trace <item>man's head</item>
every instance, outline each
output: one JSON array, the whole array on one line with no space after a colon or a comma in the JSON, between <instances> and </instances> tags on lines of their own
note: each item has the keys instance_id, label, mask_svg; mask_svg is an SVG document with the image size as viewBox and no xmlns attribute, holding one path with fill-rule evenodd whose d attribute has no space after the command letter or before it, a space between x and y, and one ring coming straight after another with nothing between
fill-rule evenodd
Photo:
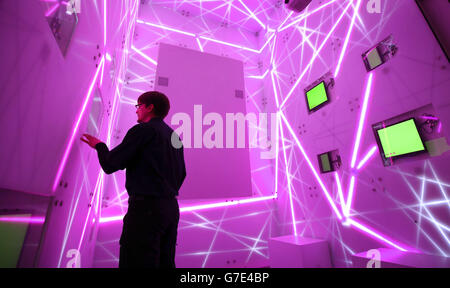
<instances>
[{"instance_id":1,"label":"man's head","mask_svg":"<svg viewBox=\"0 0 450 288\"><path fill-rule=\"evenodd\" d=\"M154 91L146 92L139 96L137 108L136 113L138 117L137 122L141 123L146 122L155 117L163 119L166 117L170 109L170 104L169 100L166 95L160 92Z\"/></svg>"}]
</instances>

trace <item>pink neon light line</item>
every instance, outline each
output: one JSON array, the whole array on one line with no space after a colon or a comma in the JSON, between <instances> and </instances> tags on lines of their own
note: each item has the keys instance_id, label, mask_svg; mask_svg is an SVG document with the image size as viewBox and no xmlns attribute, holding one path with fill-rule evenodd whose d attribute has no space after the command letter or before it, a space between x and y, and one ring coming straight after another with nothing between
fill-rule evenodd
<instances>
[{"instance_id":1,"label":"pink neon light line","mask_svg":"<svg viewBox=\"0 0 450 288\"><path fill-rule=\"evenodd\" d=\"M352 1L349 1L349 3L344 10L332 28L329 32L319 48L314 52L313 56L310 61L301 74L283 101L280 106L282 108L297 87L300 82L303 78L306 73L310 68L327 42L329 38L330 38L334 31L340 23L343 17L352 4Z\"/></svg>"},{"instance_id":2,"label":"pink neon light line","mask_svg":"<svg viewBox=\"0 0 450 288\"><path fill-rule=\"evenodd\" d=\"M207 37L203 36L198 36L192 33L172 28L162 25L152 23L144 21L138 19L136 22L140 24L144 24L150 26L178 33L193 37L197 38L196 39L200 38L209 41L225 45L232 47L237 48L256 53L261 53L262 51L270 41L271 39L274 35L274 33L272 34L260 50L258 50L250 48L244 46L222 41Z\"/></svg>"},{"instance_id":3,"label":"pink neon light line","mask_svg":"<svg viewBox=\"0 0 450 288\"><path fill-rule=\"evenodd\" d=\"M214 208L229 206L231 206L241 204L245 204L263 201L276 198L274 194L270 196L260 197L243 199L241 200L231 200L233 201L215 203L198 205L185 207L180 208L180 212L186 212L195 211Z\"/></svg>"},{"instance_id":4,"label":"pink neon light line","mask_svg":"<svg viewBox=\"0 0 450 288\"><path fill-rule=\"evenodd\" d=\"M430 120L439 121L439 119L435 117L427 116L421 116L419 117L423 119Z\"/></svg>"},{"instance_id":5,"label":"pink neon light line","mask_svg":"<svg viewBox=\"0 0 450 288\"><path fill-rule=\"evenodd\" d=\"M326 3L312 11L308 13L305 13L298 18L293 21L284 27L281 27L282 25L277 29L278 31L279 32L280 32L292 26L306 18L315 13L323 9L333 3L337 1L338 0L333 0ZM286 18L286 20L281 24L284 24L288 18ZM349 1L354 1L352 0L351 0Z\"/></svg>"},{"instance_id":6,"label":"pink neon light line","mask_svg":"<svg viewBox=\"0 0 450 288\"><path fill-rule=\"evenodd\" d=\"M192 33L172 28L162 25L152 23L144 21L138 19L136 22L140 24L146 24L146 25L170 31L182 34L193 37L196 37L196 35Z\"/></svg>"},{"instance_id":7,"label":"pink neon light line","mask_svg":"<svg viewBox=\"0 0 450 288\"><path fill-rule=\"evenodd\" d=\"M203 36L199 36L199 38L209 41L225 45L232 47L241 49L256 53L260 53L260 51L258 50L239 45L226 42Z\"/></svg>"},{"instance_id":8,"label":"pink neon light line","mask_svg":"<svg viewBox=\"0 0 450 288\"><path fill-rule=\"evenodd\" d=\"M133 50L143 57L144 58L150 62L155 65L157 65L157 62L145 54L134 46L132 46L132 50Z\"/></svg>"},{"instance_id":9,"label":"pink neon light line","mask_svg":"<svg viewBox=\"0 0 450 288\"><path fill-rule=\"evenodd\" d=\"M89 217L92 210L92 205L94 200L97 199L96 194L101 192L102 184L104 176L104 172L100 172L98 176L96 186L94 190L94 194L91 199L89 205L88 213L87 214L83 228L80 240L78 247L78 251L80 251L82 242L83 242L84 236L86 229Z\"/></svg>"},{"instance_id":10,"label":"pink neon light line","mask_svg":"<svg viewBox=\"0 0 450 288\"><path fill-rule=\"evenodd\" d=\"M341 184L341 182L339 176L337 172L334 172L335 180L337 185L339 198L340 199L340 203L341 209L344 215L345 215L345 202L343 194L343 190Z\"/></svg>"},{"instance_id":11,"label":"pink neon light line","mask_svg":"<svg viewBox=\"0 0 450 288\"><path fill-rule=\"evenodd\" d=\"M280 123L279 115L278 111L276 115L277 116L277 120L276 123L277 127L276 136L276 149L275 168L275 186L274 190L275 192L275 196L278 197L278 174L279 156L279 151L280 131L278 131ZM273 143L272 144L273 146Z\"/></svg>"},{"instance_id":12,"label":"pink neon light line","mask_svg":"<svg viewBox=\"0 0 450 288\"><path fill-rule=\"evenodd\" d=\"M249 76L245 78L248 78L257 79L261 80L265 78L269 71L270 70L266 70L264 74L260 76Z\"/></svg>"},{"instance_id":13,"label":"pink neon light line","mask_svg":"<svg viewBox=\"0 0 450 288\"><path fill-rule=\"evenodd\" d=\"M229 206L233 206L241 204L245 204L259 202L277 198L275 194L270 196L260 197L229 201L227 202L221 202L204 204L184 207L180 207L180 213L190 212L195 211L210 209ZM124 215L117 215L119 216L103 217L100 218L100 223L106 223L121 220L123 219Z\"/></svg>"},{"instance_id":14,"label":"pink neon light line","mask_svg":"<svg viewBox=\"0 0 450 288\"><path fill-rule=\"evenodd\" d=\"M103 65L104 57L102 56L99 67L97 69L94 76L87 93L82 107L77 120L73 128L72 133L67 146L64 153L62 160L60 163L56 176L54 181L52 190L55 191L63 171L74 141L76 135L78 131L79 125L83 117L86 108L88 103L93 89L100 71Z\"/></svg>"},{"instance_id":15,"label":"pink neon light line","mask_svg":"<svg viewBox=\"0 0 450 288\"><path fill-rule=\"evenodd\" d=\"M100 84L99 82L100 87L102 87L104 75L105 61L104 61L102 65L100 77Z\"/></svg>"},{"instance_id":16,"label":"pink neon light line","mask_svg":"<svg viewBox=\"0 0 450 288\"><path fill-rule=\"evenodd\" d=\"M279 31L279 30L287 21L292 15L294 13L292 10L285 19L278 27L276 30Z\"/></svg>"},{"instance_id":17,"label":"pink neon light line","mask_svg":"<svg viewBox=\"0 0 450 288\"><path fill-rule=\"evenodd\" d=\"M355 188L355 183L356 179L354 175L352 175L350 180L349 191L347 197L347 205L345 206L344 215L346 218L350 217L350 213L353 197L354 192Z\"/></svg>"},{"instance_id":18,"label":"pink neon light line","mask_svg":"<svg viewBox=\"0 0 450 288\"><path fill-rule=\"evenodd\" d=\"M286 148L284 142L285 137L284 136L283 128L281 123L280 121L280 126L281 140L283 148L283 154L285 162L286 178L287 178L288 186L289 198L293 227L294 235L297 236L296 222L295 218L293 201L292 200L292 193L291 188L292 184L291 183L291 179L289 171L287 158L286 153Z\"/></svg>"},{"instance_id":19,"label":"pink neon light line","mask_svg":"<svg viewBox=\"0 0 450 288\"><path fill-rule=\"evenodd\" d=\"M104 0L103 7L104 5L104 16L103 20L104 28L103 26L104 34L104 47L106 47L107 31L106 18L107 20L107 5L106 0Z\"/></svg>"},{"instance_id":20,"label":"pink neon light line","mask_svg":"<svg viewBox=\"0 0 450 288\"><path fill-rule=\"evenodd\" d=\"M311 162L308 156L302 146L295 133L289 124L287 120L282 111L280 111L280 115L289 131L294 139L302 154L309 166L319 184L324 192L327 199L332 209L340 220L342 220L342 216L331 197L329 193L318 174Z\"/></svg>"},{"instance_id":21,"label":"pink neon light line","mask_svg":"<svg viewBox=\"0 0 450 288\"><path fill-rule=\"evenodd\" d=\"M201 52L205 52L204 51L199 39L197 38L196 37L196 41L198 44L199 48Z\"/></svg>"},{"instance_id":22,"label":"pink neon light line","mask_svg":"<svg viewBox=\"0 0 450 288\"><path fill-rule=\"evenodd\" d=\"M59 9L60 4L59 2L57 3L53 6L45 13L45 17L48 17L52 15L57 9L58 7Z\"/></svg>"},{"instance_id":23,"label":"pink neon light line","mask_svg":"<svg viewBox=\"0 0 450 288\"><path fill-rule=\"evenodd\" d=\"M261 53L272 39L273 38L275 37L275 33L272 33L270 37L269 37L265 43L258 52L259 53ZM271 62L272 64L272 61Z\"/></svg>"},{"instance_id":24,"label":"pink neon light line","mask_svg":"<svg viewBox=\"0 0 450 288\"><path fill-rule=\"evenodd\" d=\"M377 146L375 144L367 153L359 163L356 169L359 170L370 160L377 150Z\"/></svg>"},{"instance_id":25,"label":"pink neon light line","mask_svg":"<svg viewBox=\"0 0 450 288\"><path fill-rule=\"evenodd\" d=\"M0 222L13 223L27 223L40 224L45 222L45 217L15 217L1 216L0 218Z\"/></svg>"},{"instance_id":26,"label":"pink neon light line","mask_svg":"<svg viewBox=\"0 0 450 288\"><path fill-rule=\"evenodd\" d=\"M365 93L363 105L360 117L359 122L356 138L354 145L351 163L352 170L355 166L357 156L360 145L363 128L365 123L368 105L369 100L372 88L373 77L373 73L370 73L367 81Z\"/></svg>"},{"instance_id":27,"label":"pink neon light line","mask_svg":"<svg viewBox=\"0 0 450 288\"><path fill-rule=\"evenodd\" d=\"M273 70L270 72L271 76L272 83L275 99L277 107L279 107L279 102L277 94L277 86L276 88L273 72Z\"/></svg>"},{"instance_id":28,"label":"pink neon light line","mask_svg":"<svg viewBox=\"0 0 450 288\"><path fill-rule=\"evenodd\" d=\"M239 1L250 14L251 18L252 18L260 24L263 29L266 29L266 27L256 16L243 2L244 1L240 0Z\"/></svg>"},{"instance_id":29,"label":"pink neon light line","mask_svg":"<svg viewBox=\"0 0 450 288\"><path fill-rule=\"evenodd\" d=\"M399 250L406 252L409 251L405 248L401 246L403 246L403 244L399 244L394 242L394 241L389 239L385 236L379 233L374 231L366 226L353 219L348 219L349 223L353 226L361 231L365 232L368 235L375 239L385 243L386 244Z\"/></svg>"},{"instance_id":30,"label":"pink neon light line","mask_svg":"<svg viewBox=\"0 0 450 288\"><path fill-rule=\"evenodd\" d=\"M348 46L349 40L354 27L356 16L358 15L359 7L360 9L361 0L358 0L356 7L354 9L354 13L351 22L351 24L348 30L346 37L340 56L337 67L335 71L334 76L336 78L338 76L342 62L343 59Z\"/></svg>"}]
</instances>

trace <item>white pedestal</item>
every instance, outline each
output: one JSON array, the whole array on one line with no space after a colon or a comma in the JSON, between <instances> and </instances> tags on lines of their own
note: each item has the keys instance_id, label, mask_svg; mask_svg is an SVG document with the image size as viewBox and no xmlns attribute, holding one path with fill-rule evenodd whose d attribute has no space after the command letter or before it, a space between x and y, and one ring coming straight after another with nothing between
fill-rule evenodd
<instances>
[{"instance_id":1,"label":"white pedestal","mask_svg":"<svg viewBox=\"0 0 450 288\"><path fill-rule=\"evenodd\" d=\"M273 268L331 268L330 253L327 241L318 239L308 238L292 235L269 238L269 245L270 267Z\"/></svg>"},{"instance_id":2,"label":"white pedestal","mask_svg":"<svg viewBox=\"0 0 450 288\"><path fill-rule=\"evenodd\" d=\"M394 249L382 248L378 248L379 254L379 266L374 262L375 258L373 258L374 253L367 253L371 250L356 254L352 256L353 267L356 268L450 268L450 258L431 255L408 252L404 252Z\"/></svg>"}]
</instances>

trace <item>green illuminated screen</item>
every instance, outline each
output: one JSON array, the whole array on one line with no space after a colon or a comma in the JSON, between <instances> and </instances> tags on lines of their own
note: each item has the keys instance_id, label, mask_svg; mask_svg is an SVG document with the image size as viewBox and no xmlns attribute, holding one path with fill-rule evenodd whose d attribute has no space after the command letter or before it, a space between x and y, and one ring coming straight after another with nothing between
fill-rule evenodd
<instances>
[{"instance_id":1,"label":"green illuminated screen","mask_svg":"<svg viewBox=\"0 0 450 288\"><path fill-rule=\"evenodd\" d=\"M379 66L383 63L381 59L377 49L376 48L369 52L369 53L366 57L368 62L370 66L370 69L373 69Z\"/></svg>"},{"instance_id":2,"label":"green illuminated screen","mask_svg":"<svg viewBox=\"0 0 450 288\"><path fill-rule=\"evenodd\" d=\"M321 166L322 168L322 172L330 172L331 170L331 166L329 158L328 153L325 153L320 155Z\"/></svg>"},{"instance_id":3,"label":"green illuminated screen","mask_svg":"<svg viewBox=\"0 0 450 288\"><path fill-rule=\"evenodd\" d=\"M0 221L0 268L16 268L20 257L20 255L25 238L27 229L28 227L28 223L22 223L6 222ZM0 215L0 218L6 217L9 218L9 217L26 218L31 217L31 214L18 214L16 215Z\"/></svg>"},{"instance_id":4,"label":"green illuminated screen","mask_svg":"<svg viewBox=\"0 0 450 288\"><path fill-rule=\"evenodd\" d=\"M326 91L324 82L322 82L307 92L306 93L309 109L310 111L322 104L328 101L328 97Z\"/></svg>"},{"instance_id":5,"label":"green illuminated screen","mask_svg":"<svg viewBox=\"0 0 450 288\"><path fill-rule=\"evenodd\" d=\"M411 153L425 150L424 146L413 119L407 121L399 123L377 131L386 159L387 158L403 155Z\"/></svg>"}]
</instances>

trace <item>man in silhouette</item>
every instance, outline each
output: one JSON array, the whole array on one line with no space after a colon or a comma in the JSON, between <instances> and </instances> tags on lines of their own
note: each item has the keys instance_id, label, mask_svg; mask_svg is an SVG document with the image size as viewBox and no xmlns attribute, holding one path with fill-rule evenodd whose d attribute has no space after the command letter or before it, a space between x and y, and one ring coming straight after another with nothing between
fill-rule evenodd
<instances>
[{"instance_id":1,"label":"man in silhouette","mask_svg":"<svg viewBox=\"0 0 450 288\"><path fill-rule=\"evenodd\" d=\"M163 120L167 115L170 108L170 102L164 94L152 90L141 95L136 106L137 120L138 124L132 127L118 146L111 150L102 141L88 134L83 134L81 140L97 151L100 164L106 175L126 168L126 182L125 186L129 195L128 210L123 220L123 229L120 240L120 249L119 268L140 267L164 267L175 268L175 252L179 219L178 192L186 176L183 149L180 138ZM173 139L178 142L177 146L172 143Z\"/></svg>"}]
</instances>

